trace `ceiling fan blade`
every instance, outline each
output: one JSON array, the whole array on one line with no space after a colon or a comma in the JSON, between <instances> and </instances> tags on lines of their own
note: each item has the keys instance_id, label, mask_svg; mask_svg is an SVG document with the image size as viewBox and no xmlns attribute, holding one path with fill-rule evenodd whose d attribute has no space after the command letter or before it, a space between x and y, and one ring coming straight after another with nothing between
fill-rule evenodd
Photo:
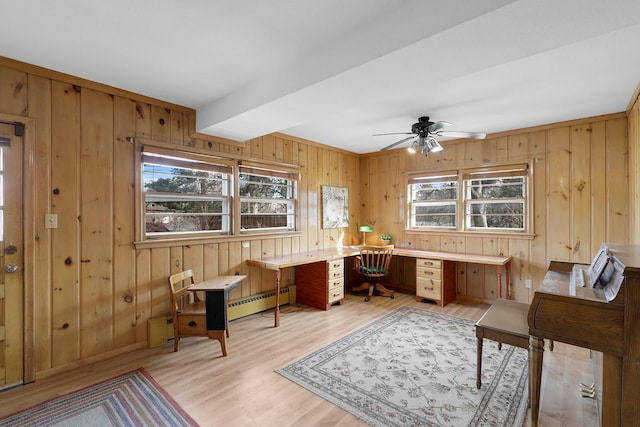
<instances>
[{"instance_id":1,"label":"ceiling fan blade","mask_svg":"<svg viewBox=\"0 0 640 427\"><path fill-rule=\"evenodd\" d=\"M381 151L387 150L399 145L416 137L417 136L413 135L412 136L405 138L402 139L392 144L381 149Z\"/></svg>"},{"instance_id":2,"label":"ceiling fan blade","mask_svg":"<svg viewBox=\"0 0 640 427\"><path fill-rule=\"evenodd\" d=\"M374 134L371 136L377 136L394 135L413 135L413 133L411 132L395 132L393 133L386 133Z\"/></svg>"},{"instance_id":3,"label":"ceiling fan blade","mask_svg":"<svg viewBox=\"0 0 640 427\"><path fill-rule=\"evenodd\" d=\"M452 125L453 124L445 121L440 121L435 123L434 123L428 127L428 131L432 133L434 133L444 128Z\"/></svg>"},{"instance_id":4,"label":"ceiling fan blade","mask_svg":"<svg viewBox=\"0 0 640 427\"><path fill-rule=\"evenodd\" d=\"M482 139L486 138L486 133L476 132L451 131L440 131L436 133L439 136L448 137L471 138L478 139Z\"/></svg>"}]
</instances>

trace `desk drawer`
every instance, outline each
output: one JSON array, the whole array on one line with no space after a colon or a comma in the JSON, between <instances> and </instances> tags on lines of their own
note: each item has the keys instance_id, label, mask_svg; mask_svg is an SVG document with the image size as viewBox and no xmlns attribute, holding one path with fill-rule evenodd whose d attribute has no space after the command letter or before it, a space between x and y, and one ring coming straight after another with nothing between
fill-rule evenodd
<instances>
[{"instance_id":1,"label":"desk drawer","mask_svg":"<svg viewBox=\"0 0 640 427\"><path fill-rule=\"evenodd\" d=\"M419 277L416 280L416 294L418 297L430 299L438 301L442 300L442 281L438 279L423 278Z\"/></svg>"},{"instance_id":2,"label":"desk drawer","mask_svg":"<svg viewBox=\"0 0 640 427\"><path fill-rule=\"evenodd\" d=\"M344 299L344 287L334 287L329 290L328 301L329 305L341 300Z\"/></svg>"},{"instance_id":3,"label":"desk drawer","mask_svg":"<svg viewBox=\"0 0 640 427\"><path fill-rule=\"evenodd\" d=\"M442 272L440 268L435 268L417 267L416 272L416 277L418 278L433 279L441 279L441 276Z\"/></svg>"},{"instance_id":4,"label":"desk drawer","mask_svg":"<svg viewBox=\"0 0 640 427\"><path fill-rule=\"evenodd\" d=\"M328 276L329 280L340 277L344 277L344 258L335 260L327 261L327 266L329 275Z\"/></svg>"},{"instance_id":5,"label":"desk drawer","mask_svg":"<svg viewBox=\"0 0 640 427\"><path fill-rule=\"evenodd\" d=\"M328 281L328 289L330 290L334 288L340 288L344 289L344 278L342 277L339 278L331 279Z\"/></svg>"},{"instance_id":6,"label":"desk drawer","mask_svg":"<svg viewBox=\"0 0 640 427\"><path fill-rule=\"evenodd\" d=\"M442 267L442 261L440 260L426 259L417 259L416 262L416 267L419 269L423 267L425 268L436 269L441 269Z\"/></svg>"},{"instance_id":7,"label":"desk drawer","mask_svg":"<svg viewBox=\"0 0 640 427\"><path fill-rule=\"evenodd\" d=\"M182 336L207 336L206 321L206 315L179 315L178 318L179 328Z\"/></svg>"}]
</instances>

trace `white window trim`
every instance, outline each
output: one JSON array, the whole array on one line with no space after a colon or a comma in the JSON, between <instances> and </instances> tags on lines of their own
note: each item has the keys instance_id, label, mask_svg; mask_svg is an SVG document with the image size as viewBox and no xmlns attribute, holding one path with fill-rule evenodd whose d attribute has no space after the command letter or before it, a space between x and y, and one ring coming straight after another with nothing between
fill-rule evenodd
<instances>
[{"instance_id":1,"label":"white window trim","mask_svg":"<svg viewBox=\"0 0 640 427\"><path fill-rule=\"evenodd\" d=\"M407 205L406 232L437 232L457 234L463 233L489 235L533 236L533 200L534 194L533 183L533 165L531 161L526 163L512 163L488 165L478 168L468 168L453 170L434 171L422 172L418 171L406 173L407 177ZM466 192L465 179L470 177L477 178L483 178L493 176L526 176L525 183L524 212L524 230L515 229L468 227L466 214L468 207ZM456 227L419 227L413 225L414 212L415 207L412 198L412 185L416 183L450 179L455 176L458 183L458 197L456 201Z\"/></svg>"}]
</instances>

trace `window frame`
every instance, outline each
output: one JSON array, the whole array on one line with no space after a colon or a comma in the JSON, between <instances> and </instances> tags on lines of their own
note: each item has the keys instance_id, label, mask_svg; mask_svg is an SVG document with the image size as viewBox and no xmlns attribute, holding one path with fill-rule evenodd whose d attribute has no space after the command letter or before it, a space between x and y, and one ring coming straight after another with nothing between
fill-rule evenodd
<instances>
[{"instance_id":1,"label":"window frame","mask_svg":"<svg viewBox=\"0 0 640 427\"><path fill-rule=\"evenodd\" d=\"M169 150L154 146L143 146L141 152L140 164L141 232L144 240L154 240L189 236L230 235L233 230L233 165L223 159L214 158L175 150ZM200 202L221 202L221 212L208 214L212 217L220 217L221 228L216 230L158 231L148 231L147 226L148 215L155 215L148 212L148 203L155 202L181 201ZM222 178L207 178L213 181L221 180L221 194L209 194L161 192L157 193L145 191L146 164L157 165L158 167L177 168L194 171L221 174ZM178 218L182 216L204 216L203 214L197 212L193 213L173 213L165 215L171 217Z\"/></svg>"},{"instance_id":2,"label":"window frame","mask_svg":"<svg viewBox=\"0 0 640 427\"><path fill-rule=\"evenodd\" d=\"M410 172L407 181L407 231L416 232L424 231L449 233L450 232L481 234L502 234L522 236L533 233L532 214L533 210L532 165L528 163L513 163L509 164L491 165L475 168L469 168L436 172ZM471 180L486 179L508 178L511 177L523 177L524 195L520 198L514 197L510 198L486 199L486 203L502 203L514 201L522 205L523 212L522 229L494 227L482 227L472 226L470 220L470 207L479 203L472 200L469 196L468 184ZM418 206L413 199L414 185L424 183L448 182L453 177L458 183L458 191L456 203L456 227L420 226L415 226L415 206ZM433 200L435 204L439 200Z\"/></svg>"},{"instance_id":3,"label":"window frame","mask_svg":"<svg viewBox=\"0 0 640 427\"><path fill-rule=\"evenodd\" d=\"M209 238L230 238L249 235L278 234L296 232L298 224L298 188L300 177L299 166L259 160L230 158L214 154L210 154L197 149L193 151L172 147L165 143L148 140L135 141L138 161L136 163L136 211L137 235L140 243L147 242L159 242L165 240L183 240ZM181 166L197 164L206 165L205 170L228 172L228 195L202 196L203 200L221 199L228 209L227 221L222 230L205 230L158 232L148 232L146 226L147 200L145 188L145 155L165 156L171 160L167 160L167 165L174 164ZM287 201L288 205L287 213L288 221L286 227L272 227L241 229L241 223L240 170L252 172L256 174L289 179L290 181ZM251 201L262 200L272 200L259 197ZM186 199L201 197L197 196L192 197L186 196ZM179 192L177 198L182 197Z\"/></svg>"},{"instance_id":4,"label":"window frame","mask_svg":"<svg viewBox=\"0 0 640 427\"><path fill-rule=\"evenodd\" d=\"M298 172L288 168L261 164L256 162L248 161L240 161L238 168L237 188L238 210L238 230L239 234L259 233L269 233L285 231L295 231L297 226L298 185L299 177ZM287 197L281 198L276 198L279 202L283 202L286 206L286 226L261 227L251 228L243 228L243 218L249 218L253 216L281 216L283 213L274 213L264 212L259 214L243 213L243 203L263 203L268 204L271 199L260 196L247 196L241 194L241 186L245 180L241 178L241 175L246 175L265 178L283 179L287 184L275 184L286 188ZM258 181L250 181L257 185L266 185L265 183Z\"/></svg>"},{"instance_id":5,"label":"window frame","mask_svg":"<svg viewBox=\"0 0 640 427\"><path fill-rule=\"evenodd\" d=\"M459 223L459 213L460 207L458 201L460 194L460 187L456 173L446 172L445 173L423 174L418 177L409 178L408 199L410 203L409 218L409 228L413 230L456 230ZM416 217L420 214L416 213L418 207L425 207L428 206L453 206L455 211L453 215L454 219L454 226L420 226L416 225ZM421 190L428 191L425 189L418 189L413 186L424 184L442 184L456 182L455 189L456 199L438 199L422 201L418 202L414 199L417 192Z\"/></svg>"}]
</instances>

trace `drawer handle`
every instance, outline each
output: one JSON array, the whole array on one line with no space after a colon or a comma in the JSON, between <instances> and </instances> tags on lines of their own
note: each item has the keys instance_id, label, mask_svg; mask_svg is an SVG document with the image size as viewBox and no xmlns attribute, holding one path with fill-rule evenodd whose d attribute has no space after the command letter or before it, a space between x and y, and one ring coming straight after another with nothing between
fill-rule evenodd
<instances>
[{"instance_id":1,"label":"drawer handle","mask_svg":"<svg viewBox=\"0 0 640 427\"><path fill-rule=\"evenodd\" d=\"M432 266L435 264L431 261L425 261L422 263L426 266Z\"/></svg>"},{"instance_id":2,"label":"drawer handle","mask_svg":"<svg viewBox=\"0 0 640 427\"><path fill-rule=\"evenodd\" d=\"M191 320L188 324L188 326L193 327L197 326L197 322L192 320L192 322Z\"/></svg>"},{"instance_id":3,"label":"drawer handle","mask_svg":"<svg viewBox=\"0 0 640 427\"><path fill-rule=\"evenodd\" d=\"M340 263L336 263L332 265L334 266L332 267L337 268L341 266L341 265Z\"/></svg>"},{"instance_id":4,"label":"drawer handle","mask_svg":"<svg viewBox=\"0 0 640 427\"><path fill-rule=\"evenodd\" d=\"M432 287L430 287L424 286L425 291L426 290L433 291L434 289L433 285Z\"/></svg>"},{"instance_id":5,"label":"drawer handle","mask_svg":"<svg viewBox=\"0 0 640 427\"><path fill-rule=\"evenodd\" d=\"M433 275L434 273L433 271L425 270L424 270L423 274L428 275Z\"/></svg>"}]
</instances>

